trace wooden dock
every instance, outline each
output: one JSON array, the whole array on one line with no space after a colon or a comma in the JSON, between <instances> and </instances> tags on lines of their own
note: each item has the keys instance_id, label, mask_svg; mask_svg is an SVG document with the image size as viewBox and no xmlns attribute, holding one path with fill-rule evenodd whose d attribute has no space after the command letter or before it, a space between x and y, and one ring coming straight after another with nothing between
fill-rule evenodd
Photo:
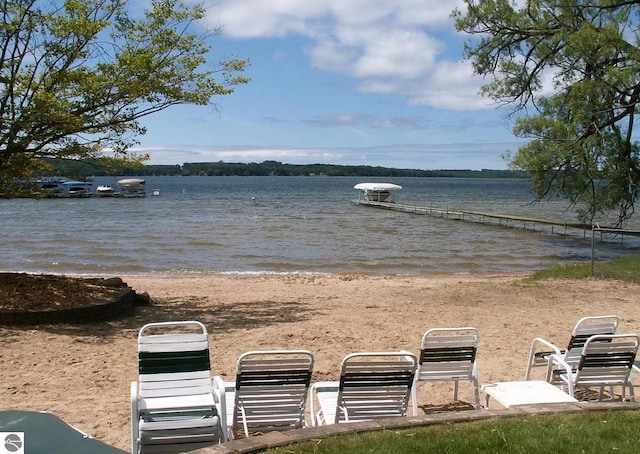
<instances>
[{"instance_id":1,"label":"wooden dock","mask_svg":"<svg viewBox=\"0 0 640 454\"><path fill-rule=\"evenodd\" d=\"M591 237L593 226L586 224L526 217L465 210L455 210L444 208L412 205L400 203L371 201L361 198L352 201L357 204L407 213L451 219L463 221L494 225L510 228L517 228L534 231L565 235L575 235L581 230L584 238Z\"/></svg>"}]
</instances>

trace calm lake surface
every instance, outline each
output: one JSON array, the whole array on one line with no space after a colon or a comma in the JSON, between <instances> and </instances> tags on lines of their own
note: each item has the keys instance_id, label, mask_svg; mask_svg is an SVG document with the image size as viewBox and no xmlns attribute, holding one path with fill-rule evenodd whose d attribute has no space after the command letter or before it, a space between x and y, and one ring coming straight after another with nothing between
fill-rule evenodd
<instances>
[{"instance_id":1,"label":"calm lake surface","mask_svg":"<svg viewBox=\"0 0 640 454\"><path fill-rule=\"evenodd\" d=\"M418 274L434 272L527 272L569 263L591 261L591 234L580 232L568 236L403 213L355 205L350 201L358 196L352 186L364 181L384 181L403 185L396 198L402 203L551 219L575 221L575 216L565 212L566 202L531 204L530 183L525 180L497 179L317 177L147 177L147 198L29 199L0 200L0 217L4 239L0 257L0 270L104 275L149 274L349 272L388 274ZM597 244L597 260L613 258L639 249L632 237L623 241L613 240ZM114 178L96 178L94 184L115 184ZM152 188L160 191L160 197L151 197Z\"/></svg>"}]
</instances>

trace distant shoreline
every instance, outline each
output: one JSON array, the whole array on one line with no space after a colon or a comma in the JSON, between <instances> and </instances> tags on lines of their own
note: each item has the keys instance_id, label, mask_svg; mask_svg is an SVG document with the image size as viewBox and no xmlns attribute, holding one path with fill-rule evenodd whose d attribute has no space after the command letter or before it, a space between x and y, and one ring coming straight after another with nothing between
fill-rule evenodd
<instances>
[{"instance_id":1,"label":"distant shoreline","mask_svg":"<svg viewBox=\"0 0 640 454\"><path fill-rule=\"evenodd\" d=\"M261 163L242 163L210 162L188 163L169 165L145 165L141 167L128 167L123 165L113 170L113 163L109 163L111 167L101 165L100 160L90 163L69 160L51 159L46 161L55 169L54 174L71 174L78 178L89 178L95 176L276 176L327 176L372 178L419 177L496 178L515 178L526 179L530 176L524 171L484 169L480 170L461 169L457 170L436 169L432 170L416 169L403 169L362 165L304 164L288 164L276 161L265 161ZM100 170L110 168L110 172Z\"/></svg>"}]
</instances>

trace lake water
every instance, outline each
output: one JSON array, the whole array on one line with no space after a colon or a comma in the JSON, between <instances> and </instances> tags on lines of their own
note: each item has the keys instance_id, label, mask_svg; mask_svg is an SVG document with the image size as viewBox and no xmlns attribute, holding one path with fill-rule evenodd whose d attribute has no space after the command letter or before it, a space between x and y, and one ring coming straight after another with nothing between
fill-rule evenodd
<instances>
[{"instance_id":1,"label":"lake water","mask_svg":"<svg viewBox=\"0 0 640 454\"><path fill-rule=\"evenodd\" d=\"M527 272L562 264L589 261L591 256L591 234L566 236L390 211L355 205L350 201L358 196L353 185L366 181L386 181L402 185L403 189L397 193L400 202L419 205L573 221L574 217L564 212L564 201L532 205L528 180L499 179L318 177L147 177L147 190L159 189L161 196L144 198L32 199L0 200L0 216L4 239L0 257L0 270L104 275L149 274L344 272L415 274L435 272ZM597 244L597 259L609 259L637 250L638 245L624 239ZM96 178L94 185L116 182L114 178Z\"/></svg>"}]
</instances>

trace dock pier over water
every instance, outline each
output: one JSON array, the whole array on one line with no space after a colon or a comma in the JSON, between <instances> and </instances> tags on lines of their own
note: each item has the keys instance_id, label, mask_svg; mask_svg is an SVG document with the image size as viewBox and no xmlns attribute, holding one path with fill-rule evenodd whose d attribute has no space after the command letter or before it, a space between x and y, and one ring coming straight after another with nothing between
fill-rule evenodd
<instances>
[{"instance_id":1,"label":"dock pier over water","mask_svg":"<svg viewBox=\"0 0 640 454\"><path fill-rule=\"evenodd\" d=\"M446 208L430 207L384 201L376 201L361 197L352 201L357 204L408 213L493 225L509 228L518 228L536 232L578 237L578 232L582 231L582 239L590 238L591 244L591 275L594 275L596 249L595 245L597 236L601 242L604 235L616 238L623 243L625 235L633 237L640 237L640 230L633 230L578 223L574 223L521 216L487 213L469 210L453 210Z\"/></svg>"},{"instance_id":2,"label":"dock pier over water","mask_svg":"<svg viewBox=\"0 0 640 454\"><path fill-rule=\"evenodd\" d=\"M608 228L596 228L589 224L575 223L512 215L480 212L481 211L453 209L437 207L421 206L410 204L369 200L365 198L360 198L352 201L357 204L407 213L485 224L502 226L508 228L517 228L539 232L563 235L577 235L582 232L581 236L585 239L592 236L595 228L602 233L615 233L622 235L626 232L620 229Z\"/></svg>"},{"instance_id":3,"label":"dock pier over water","mask_svg":"<svg viewBox=\"0 0 640 454\"><path fill-rule=\"evenodd\" d=\"M431 207L391 202L376 201L360 198L352 201L357 204L408 213L500 226L508 228L518 228L536 232L578 237L578 232L582 231L582 238L591 240L591 275L595 275L596 245L596 240L598 236L600 241L604 241L604 235L618 239L622 243L626 235L633 237L640 237L640 230L623 229L614 227L602 227L598 225L593 225L526 217L464 210L453 210L446 208Z\"/></svg>"}]
</instances>

